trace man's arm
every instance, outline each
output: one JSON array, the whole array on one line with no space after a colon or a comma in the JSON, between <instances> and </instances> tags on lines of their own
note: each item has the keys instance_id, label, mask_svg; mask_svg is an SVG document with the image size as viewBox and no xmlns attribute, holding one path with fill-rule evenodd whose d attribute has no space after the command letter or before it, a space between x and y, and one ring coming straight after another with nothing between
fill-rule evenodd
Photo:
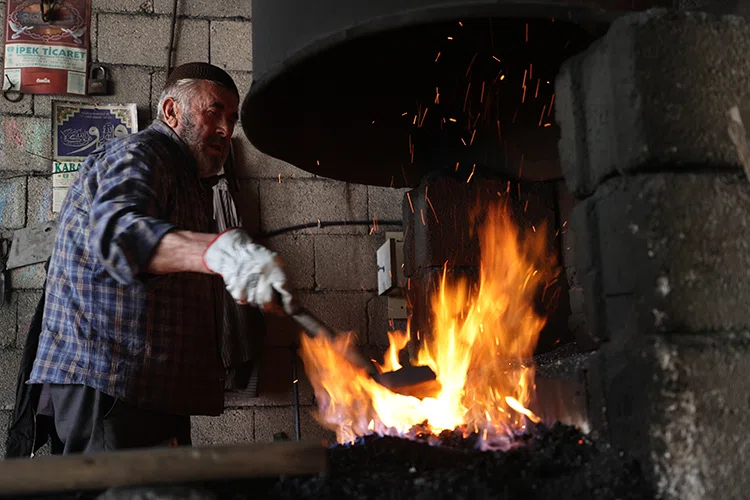
<instances>
[{"instance_id":1,"label":"man's arm","mask_svg":"<svg viewBox=\"0 0 750 500\"><path fill-rule=\"evenodd\" d=\"M147 269L149 273L158 275L179 272L186 272L213 273L204 265L203 256L207 247L216 239L217 235L187 231L171 231L163 237L154 252Z\"/></svg>"}]
</instances>

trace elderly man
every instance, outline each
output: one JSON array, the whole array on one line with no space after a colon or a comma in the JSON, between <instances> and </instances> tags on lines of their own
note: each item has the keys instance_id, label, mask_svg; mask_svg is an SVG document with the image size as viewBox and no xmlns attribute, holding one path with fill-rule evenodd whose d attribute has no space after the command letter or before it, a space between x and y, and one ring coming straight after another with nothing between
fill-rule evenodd
<instances>
[{"instance_id":1,"label":"elderly man","mask_svg":"<svg viewBox=\"0 0 750 500\"><path fill-rule=\"evenodd\" d=\"M70 189L59 216L58 231L48 273L43 327L29 383L48 385L54 411L55 426L67 454L150 446L190 444L190 415L219 415L223 408L223 367L217 347L220 309L215 292L218 278L236 301L278 311L281 305L289 311L292 301L281 260L274 253L256 243L241 229L231 229L219 235L211 234L212 198L200 179L220 173L227 158L238 113L239 94L230 76L218 67L204 63L191 63L176 67L169 76L160 99L157 119L145 131L110 142L89 155Z\"/></svg>"}]
</instances>

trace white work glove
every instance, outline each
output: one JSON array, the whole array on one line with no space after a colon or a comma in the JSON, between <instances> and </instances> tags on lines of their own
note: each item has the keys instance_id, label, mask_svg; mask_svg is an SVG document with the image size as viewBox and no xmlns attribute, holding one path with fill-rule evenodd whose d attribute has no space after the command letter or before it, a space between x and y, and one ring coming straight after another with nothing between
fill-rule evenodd
<instances>
[{"instance_id":1,"label":"white work glove","mask_svg":"<svg viewBox=\"0 0 750 500\"><path fill-rule=\"evenodd\" d=\"M296 307L292 294L287 290L287 280L283 260L274 252L263 246L256 244L244 230L235 228L222 232L205 250L203 260L207 269L222 276L229 294L239 303L254 305L268 311L277 312L278 306L282 306L285 312L292 315Z\"/></svg>"}]
</instances>

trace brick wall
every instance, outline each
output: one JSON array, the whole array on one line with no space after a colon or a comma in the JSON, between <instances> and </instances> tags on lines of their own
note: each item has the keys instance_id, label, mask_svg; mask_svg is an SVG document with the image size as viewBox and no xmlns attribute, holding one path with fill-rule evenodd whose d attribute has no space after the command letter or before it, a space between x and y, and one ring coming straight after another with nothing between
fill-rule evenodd
<instances>
[{"instance_id":1,"label":"brick wall","mask_svg":"<svg viewBox=\"0 0 750 500\"><path fill-rule=\"evenodd\" d=\"M384 231L397 229L382 226L371 236L368 228L333 228L275 237L267 243L287 259L291 275L303 303L335 327L356 331L364 349L374 353L387 339L386 303L376 293L376 250L384 240ZM259 153L248 144L238 126L235 140L244 196L239 201L249 231L269 230L319 219L400 219L403 191L342 183L320 178ZM165 74L164 67L172 1L168 0L124 0L120 2L93 0L92 31L92 60L108 66L113 82L113 95L84 99L97 102L137 102L141 129L146 127L153 116ZM26 96L17 104L0 99L0 235L6 255L14 230L53 218L51 207L50 155L50 118L52 96ZM194 441L199 444L271 440L274 434L281 431L293 436L293 415L291 405L291 344L296 340L297 330L285 320L269 321L259 398L229 397L224 415L216 418L194 418ZM229 70L244 96L252 81L251 32L253 24L249 0L179 0L176 33L176 64L189 61L208 61ZM12 291L0 310L0 424L2 443L10 408L13 403L18 362L29 322L41 292L45 272L39 264L9 272ZM300 377L301 401L305 406L302 421L303 436L326 435L310 415L313 399L309 384ZM5 5L2 1L0 9L4 18Z\"/></svg>"}]
</instances>

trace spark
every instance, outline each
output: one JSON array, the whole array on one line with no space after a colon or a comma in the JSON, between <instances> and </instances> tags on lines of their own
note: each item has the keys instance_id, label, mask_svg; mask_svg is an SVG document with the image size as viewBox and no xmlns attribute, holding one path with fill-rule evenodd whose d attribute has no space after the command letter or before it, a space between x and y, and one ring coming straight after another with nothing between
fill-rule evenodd
<instances>
[{"instance_id":1,"label":"spark","mask_svg":"<svg viewBox=\"0 0 750 500\"><path fill-rule=\"evenodd\" d=\"M526 23L525 32L525 40L528 44L529 38L529 27L528 23Z\"/></svg>"},{"instance_id":2,"label":"spark","mask_svg":"<svg viewBox=\"0 0 750 500\"><path fill-rule=\"evenodd\" d=\"M420 209L420 215L423 225L426 226L426 223L424 215L424 210L422 209Z\"/></svg>"},{"instance_id":3,"label":"spark","mask_svg":"<svg viewBox=\"0 0 750 500\"><path fill-rule=\"evenodd\" d=\"M412 214L413 212L414 214L414 209L411 198L410 193L407 192L407 197Z\"/></svg>"},{"instance_id":4,"label":"spark","mask_svg":"<svg viewBox=\"0 0 750 500\"><path fill-rule=\"evenodd\" d=\"M562 227L566 227L567 223L567 220L563 222Z\"/></svg>"},{"instance_id":5,"label":"spark","mask_svg":"<svg viewBox=\"0 0 750 500\"><path fill-rule=\"evenodd\" d=\"M463 27L463 23L460 21L458 21L459 26Z\"/></svg>"},{"instance_id":6,"label":"spark","mask_svg":"<svg viewBox=\"0 0 750 500\"><path fill-rule=\"evenodd\" d=\"M468 100L471 84L471 82L470 81L468 85L466 91L464 105L463 110L465 113Z\"/></svg>"},{"instance_id":7,"label":"spark","mask_svg":"<svg viewBox=\"0 0 750 500\"><path fill-rule=\"evenodd\" d=\"M534 225L532 225L532 228L533 232L536 232L536 229ZM535 271L534 274L535 276L537 273L537 271Z\"/></svg>"},{"instance_id":8,"label":"spark","mask_svg":"<svg viewBox=\"0 0 750 500\"><path fill-rule=\"evenodd\" d=\"M375 124L375 120L374 119L371 123L371 124Z\"/></svg>"},{"instance_id":9,"label":"spark","mask_svg":"<svg viewBox=\"0 0 750 500\"><path fill-rule=\"evenodd\" d=\"M471 138L469 144L470 145L472 145L475 137L476 131L476 129L475 128L472 132Z\"/></svg>"},{"instance_id":10,"label":"spark","mask_svg":"<svg viewBox=\"0 0 750 500\"><path fill-rule=\"evenodd\" d=\"M449 121L455 123L457 120L454 118L449 118Z\"/></svg>"},{"instance_id":11,"label":"spark","mask_svg":"<svg viewBox=\"0 0 750 500\"><path fill-rule=\"evenodd\" d=\"M530 80L533 79L533 65L534 64L530 63L529 68L529 78Z\"/></svg>"},{"instance_id":12,"label":"spark","mask_svg":"<svg viewBox=\"0 0 750 500\"><path fill-rule=\"evenodd\" d=\"M541 126L542 124L542 123L546 109L546 105L544 105L539 119L538 126Z\"/></svg>"},{"instance_id":13,"label":"spark","mask_svg":"<svg viewBox=\"0 0 750 500\"><path fill-rule=\"evenodd\" d=\"M480 97L480 103L483 103L484 95L485 86L485 82L483 80L482 85Z\"/></svg>"},{"instance_id":14,"label":"spark","mask_svg":"<svg viewBox=\"0 0 750 500\"><path fill-rule=\"evenodd\" d=\"M501 75L500 78L501 81L505 79L505 75Z\"/></svg>"},{"instance_id":15,"label":"spark","mask_svg":"<svg viewBox=\"0 0 750 500\"><path fill-rule=\"evenodd\" d=\"M437 223L439 223L439 220L435 209L431 201L427 195L427 192L425 192L425 198L429 205L432 211Z\"/></svg>"},{"instance_id":16,"label":"spark","mask_svg":"<svg viewBox=\"0 0 750 500\"><path fill-rule=\"evenodd\" d=\"M528 70L524 70L524 74L522 83L522 87L525 87L526 85L526 81Z\"/></svg>"},{"instance_id":17,"label":"spark","mask_svg":"<svg viewBox=\"0 0 750 500\"><path fill-rule=\"evenodd\" d=\"M406 116L408 113L409 112L405 112L400 116Z\"/></svg>"},{"instance_id":18,"label":"spark","mask_svg":"<svg viewBox=\"0 0 750 500\"><path fill-rule=\"evenodd\" d=\"M418 126L420 128L421 128L423 124L429 108L425 108L424 114L423 114Z\"/></svg>"},{"instance_id":19,"label":"spark","mask_svg":"<svg viewBox=\"0 0 750 500\"><path fill-rule=\"evenodd\" d=\"M539 89L540 85L540 79L538 79L536 88L535 93L535 98L539 97L538 96Z\"/></svg>"},{"instance_id":20,"label":"spark","mask_svg":"<svg viewBox=\"0 0 750 500\"><path fill-rule=\"evenodd\" d=\"M555 99L555 93L553 93L551 98L548 110L548 116L550 115Z\"/></svg>"},{"instance_id":21,"label":"spark","mask_svg":"<svg viewBox=\"0 0 750 500\"><path fill-rule=\"evenodd\" d=\"M501 60L495 56L493 54L492 58L496 60L497 62L501 62Z\"/></svg>"},{"instance_id":22,"label":"spark","mask_svg":"<svg viewBox=\"0 0 750 500\"><path fill-rule=\"evenodd\" d=\"M453 37L448 36L447 39L449 40L453 40Z\"/></svg>"},{"instance_id":23,"label":"spark","mask_svg":"<svg viewBox=\"0 0 750 500\"><path fill-rule=\"evenodd\" d=\"M466 142L463 137L462 139L461 137L461 140L465 147L466 146L467 146Z\"/></svg>"},{"instance_id":24,"label":"spark","mask_svg":"<svg viewBox=\"0 0 750 500\"><path fill-rule=\"evenodd\" d=\"M279 172L278 177L278 183L280 184L282 182L281 179L281 175Z\"/></svg>"},{"instance_id":25,"label":"spark","mask_svg":"<svg viewBox=\"0 0 750 500\"><path fill-rule=\"evenodd\" d=\"M529 203L529 200L526 200L524 207L524 214L527 211Z\"/></svg>"},{"instance_id":26,"label":"spark","mask_svg":"<svg viewBox=\"0 0 750 500\"><path fill-rule=\"evenodd\" d=\"M522 103L526 102L525 101L526 92L526 88L524 85L522 99Z\"/></svg>"},{"instance_id":27,"label":"spark","mask_svg":"<svg viewBox=\"0 0 750 500\"><path fill-rule=\"evenodd\" d=\"M469 183L473 176L475 172L475 170L476 164L474 164L472 168L472 169L471 173L466 182Z\"/></svg>"},{"instance_id":28,"label":"spark","mask_svg":"<svg viewBox=\"0 0 750 500\"><path fill-rule=\"evenodd\" d=\"M544 125L545 129L546 127L550 127L551 125L551 123L545 123Z\"/></svg>"},{"instance_id":29,"label":"spark","mask_svg":"<svg viewBox=\"0 0 750 500\"><path fill-rule=\"evenodd\" d=\"M456 162L455 169L456 173L457 172L459 168L460 162Z\"/></svg>"},{"instance_id":30,"label":"spark","mask_svg":"<svg viewBox=\"0 0 750 500\"><path fill-rule=\"evenodd\" d=\"M498 138L499 139L503 138L502 137L501 130L501 126L500 121L498 118L496 121L497 124Z\"/></svg>"},{"instance_id":31,"label":"spark","mask_svg":"<svg viewBox=\"0 0 750 500\"><path fill-rule=\"evenodd\" d=\"M317 166L320 166L320 160L317 160Z\"/></svg>"},{"instance_id":32,"label":"spark","mask_svg":"<svg viewBox=\"0 0 750 500\"><path fill-rule=\"evenodd\" d=\"M296 378L293 382L293 384L297 384L299 380L297 379Z\"/></svg>"},{"instance_id":33,"label":"spark","mask_svg":"<svg viewBox=\"0 0 750 500\"><path fill-rule=\"evenodd\" d=\"M416 125L417 121L417 115L415 115L413 119L413 125Z\"/></svg>"},{"instance_id":34,"label":"spark","mask_svg":"<svg viewBox=\"0 0 750 500\"><path fill-rule=\"evenodd\" d=\"M467 69L465 76L468 77L469 74L475 60L478 54L479 53L475 53Z\"/></svg>"},{"instance_id":35,"label":"spark","mask_svg":"<svg viewBox=\"0 0 750 500\"><path fill-rule=\"evenodd\" d=\"M436 63L439 59L441 54L440 50L437 54L436 59L435 57L435 61Z\"/></svg>"},{"instance_id":36,"label":"spark","mask_svg":"<svg viewBox=\"0 0 750 500\"><path fill-rule=\"evenodd\" d=\"M436 93L435 100L435 104L438 104L439 102L439 95L440 97L439 89L437 86L435 89Z\"/></svg>"}]
</instances>

